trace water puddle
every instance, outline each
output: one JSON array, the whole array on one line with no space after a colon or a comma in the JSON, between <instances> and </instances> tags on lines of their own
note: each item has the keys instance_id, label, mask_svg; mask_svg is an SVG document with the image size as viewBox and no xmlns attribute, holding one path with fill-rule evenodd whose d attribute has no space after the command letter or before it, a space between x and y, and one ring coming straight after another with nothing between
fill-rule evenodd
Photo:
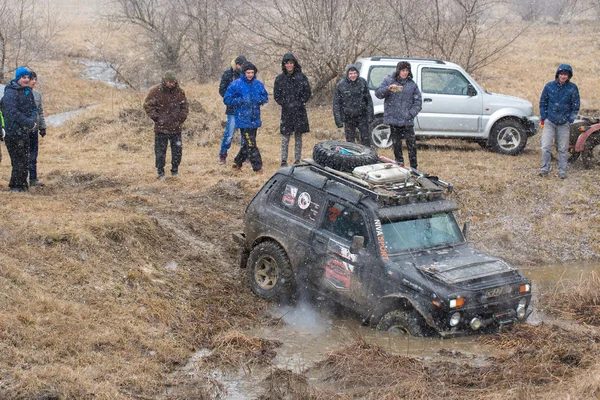
<instances>
[{"instance_id":1,"label":"water puddle","mask_svg":"<svg viewBox=\"0 0 600 400\"><path fill-rule=\"evenodd\" d=\"M59 127L63 125L66 121L87 111L87 110L92 109L98 107L98 105L94 105L85 107L70 111L62 113L50 115L45 117L46 125L50 127Z\"/></svg>"},{"instance_id":2,"label":"water puddle","mask_svg":"<svg viewBox=\"0 0 600 400\"><path fill-rule=\"evenodd\" d=\"M114 68L107 62L85 59L81 59L77 61L87 67L82 73L82 75L85 79L92 80L96 80L118 89L124 89L128 86L117 81L117 74Z\"/></svg>"}]
</instances>

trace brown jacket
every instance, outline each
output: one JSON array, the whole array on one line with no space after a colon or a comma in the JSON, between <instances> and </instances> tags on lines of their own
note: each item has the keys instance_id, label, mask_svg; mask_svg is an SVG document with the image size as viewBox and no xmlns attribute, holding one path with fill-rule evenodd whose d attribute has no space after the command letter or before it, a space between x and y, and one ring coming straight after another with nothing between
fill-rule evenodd
<instances>
[{"instance_id":1,"label":"brown jacket","mask_svg":"<svg viewBox=\"0 0 600 400\"><path fill-rule=\"evenodd\" d=\"M163 82L153 87L149 92L144 103L144 108L147 114L155 122L154 129L155 133L181 134L182 126L188 115L188 103L184 92L177 84L172 88L168 88Z\"/></svg>"}]
</instances>

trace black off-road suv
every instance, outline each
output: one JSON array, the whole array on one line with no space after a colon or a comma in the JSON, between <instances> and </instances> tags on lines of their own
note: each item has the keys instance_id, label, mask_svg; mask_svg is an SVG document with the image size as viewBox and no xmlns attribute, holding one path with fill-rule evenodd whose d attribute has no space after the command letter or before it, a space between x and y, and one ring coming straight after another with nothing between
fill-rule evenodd
<instances>
[{"instance_id":1,"label":"black off-road suv","mask_svg":"<svg viewBox=\"0 0 600 400\"><path fill-rule=\"evenodd\" d=\"M242 246L241 266L248 268L252 291L261 298L277 301L293 297L299 288L308 288L320 297L326 296L364 317L364 322L375 325L382 330L407 332L415 336L427 336L437 333L443 337L499 328L526 320L530 313L531 283L514 267L502 260L485 254L466 243L464 229L460 229L453 214L458 208L455 202L444 197L453 187L435 177L396 164L364 146L343 142L321 142L315 146L312 159L281 169L271 177L250 203L245 212L244 233L233 235Z\"/></svg>"}]
</instances>

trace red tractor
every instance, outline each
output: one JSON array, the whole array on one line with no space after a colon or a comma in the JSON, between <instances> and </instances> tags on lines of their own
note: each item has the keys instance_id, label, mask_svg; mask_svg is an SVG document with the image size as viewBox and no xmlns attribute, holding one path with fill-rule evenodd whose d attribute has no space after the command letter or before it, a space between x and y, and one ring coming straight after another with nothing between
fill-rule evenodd
<instances>
[{"instance_id":1,"label":"red tractor","mask_svg":"<svg viewBox=\"0 0 600 400\"><path fill-rule=\"evenodd\" d=\"M584 168L591 168L600 165L600 118L581 117L570 125L569 159L569 163L572 163L581 157Z\"/></svg>"}]
</instances>

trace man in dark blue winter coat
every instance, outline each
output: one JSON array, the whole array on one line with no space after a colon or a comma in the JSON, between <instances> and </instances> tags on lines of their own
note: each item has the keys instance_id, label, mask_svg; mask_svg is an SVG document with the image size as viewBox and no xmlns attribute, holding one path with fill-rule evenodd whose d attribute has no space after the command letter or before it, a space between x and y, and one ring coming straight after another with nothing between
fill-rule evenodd
<instances>
[{"instance_id":1,"label":"man in dark blue winter coat","mask_svg":"<svg viewBox=\"0 0 600 400\"><path fill-rule=\"evenodd\" d=\"M268 95L263 83L256 79L257 69L251 62L245 61L242 67L242 76L230 84L223 99L225 105L234 107L235 122L237 127L240 128L243 139L241 148L234 160L233 169L238 172L241 168L243 163L246 159L250 160L254 172L262 174L262 158L256 142L257 129L262 125L260 111L260 107L268 102Z\"/></svg>"},{"instance_id":2,"label":"man in dark blue winter coat","mask_svg":"<svg viewBox=\"0 0 600 400\"><path fill-rule=\"evenodd\" d=\"M233 106L227 106L226 109L227 122L224 131L220 150L218 164L225 164L230 146L236 129L234 110ZM241 68L246 59L242 54L232 61L232 66L223 72L219 86L219 93L221 97L224 97L227 89L232 82L240 77Z\"/></svg>"},{"instance_id":3,"label":"man in dark blue winter coat","mask_svg":"<svg viewBox=\"0 0 600 400\"><path fill-rule=\"evenodd\" d=\"M358 137L362 145L370 146L369 125L372 121L374 117L373 105L367 82L364 78L360 77L357 67L351 64L346 69L346 77L340 80L335 88L333 103L333 111L335 123L338 128L345 127L345 135L346 141L354 143L357 137L356 133L357 129L359 133Z\"/></svg>"},{"instance_id":4,"label":"man in dark blue winter coat","mask_svg":"<svg viewBox=\"0 0 600 400\"><path fill-rule=\"evenodd\" d=\"M402 152L402 139L406 140L411 168L417 169L417 160L416 139L414 129L414 119L421 110L422 106L422 100L421 93L413 79L410 62L400 61L397 65L395 73L385 78L375 93L375 96L380 99L384 99L384 123L389 124L391 129L391 137L393 141L393 149L396 162L404 165L404 160Z\"/></svg>"},{"instance_id":5,"label":"man in dark blue winter coat","mask_svg":"<svg viewBox=\"0 0 600 400\"><path fill-rule=\"evenodd\" d=\"M546 84L541 95L539 106L541 117L541 125L543 129L541 142L542 152L542 163L539 176L547 176L550 170L552 142L556 141L556 146L559 154L558 167L558 174L561 179L565 179L567 175L567 168L569 137L569 124L573 122L577 116L580 106L580 98L577 86L570 81L573 75L573 71L570 65L566 64L562 64L558 67L554 80Z\"/></svg>"},{"instance_id":6,"label":"man in dark blue winter coat","mask_svg":"<svg viewBox=\"0 0 600 400\"><path fill-rule=\"evenodd\" d=\"M10 191L14 193L24 192L28 190L27 177L28 177L30 132L37 131L37 109L34 98L33 91L29 86L31 71L25 67L19 67L15 72L15 78L8 83L5 87L4 95L2 99L2 108L5 124L6 137L5 138L7 149L11 159L12 169L9 185Z\"/></svg>"}]
</instances>

